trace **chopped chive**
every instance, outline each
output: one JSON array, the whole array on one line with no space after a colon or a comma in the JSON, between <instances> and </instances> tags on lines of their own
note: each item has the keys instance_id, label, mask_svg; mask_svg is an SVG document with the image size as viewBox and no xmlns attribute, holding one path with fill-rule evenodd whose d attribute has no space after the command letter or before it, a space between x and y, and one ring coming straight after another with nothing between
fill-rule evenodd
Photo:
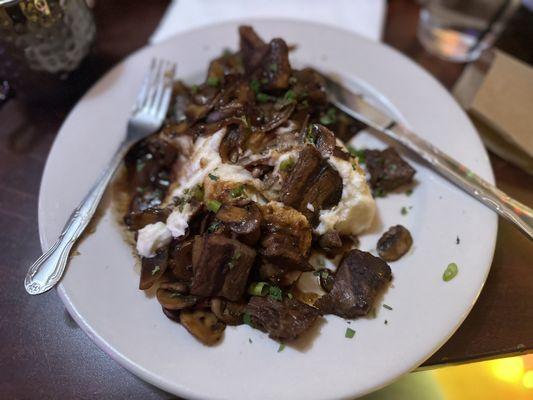
<instances>
[{"instance_id":1,"label":"chopped chive","mask_svg":"<svg viewBox=\"0 0 533 400\"><path fill-rule=\"evenodd\" d=\"M384 324L387 325L388 324L388 320L384 320Z\"/></svg>"},{"instance_id":2,"label":"chopped chive","mask_svg":"<svg viewBox=\"0 0 533 400\"><path fill-rule=\"evenodd\" d=\"M384 308L389 310L393 310L394 309L390 306L386 304L383 304L383 306Z\"/></svg>"},{"instance_id":3,"label":"chopped chive","mask_svg":"<svg viewBox=\"0 0 533 400\"><path fill-rule=\"evenodd\" d=\"M405 206L401 208L401 214L404 215L404 216L408 214L408 210Z\"/></svg>"},{"instance_id":4,"label":"chopped chive","mask_svg":"<svg viewBox=\"0 0 533 400\"><path fill-rule=\"evenodd\" d=\"M412 195L413 191L413 189L409 189L404 193L408 196Z\"/></svg>"},{"instance_id":5,"label":"chopped chive","mask_svg":"<svg viewBox=\"0 0 533 400\"><path fill-rule=\"evenodd\" d=\"M269 292L269 285L265 282L254 282L252 283L251 283L248 289L248 293L253 296L260 296L262 297L266 296Z\"/></svg>"},{"instance_id":6,"label":"chopped chive","mask_svg":"<svg viewBox=\"0 0 533 400\"><path fill-rule=\"evenodd\" d=\"M456 244L459 245L460 243L460 239L458 235L456 239Z\"/></svg>"},{"instance_id":7,"label":"chopped chive","mask_svg":"<svg viewBox=\"0 0 533 400\"><path fill-rule=\"evenodd\" d=\"M208 233L212 233L216 231L217 231L221 224L221 222L217 220L210 224L207 230L208 230Z\"/></svg>"},{"instance_id":8,"label":"chopped chive","mask_svg":"<svg viewBox=\"0 0 533 400\"><path fill-rule=\"evenodd\" d=\"M152 277L153 276L157 274L160 270L160 267L157 265L156 265L151 272Z\"/></svg>"},{"instance_id":9,"label":"chopped chive","mask_svg":"<svg viewBox=\"0 0 533 400\"><path fill-rule=\"evenodd\" d=\"M187 193L190 194L191 198L194 198L199 201L202 201L204 197L204 190L203 185L199 184L190 189Z\"/></svg>"},{"instance_id":10,"label":"chopped chive","mask_svg":"<svg viewBox=\"0 0 533 400\"><path fill-rule=\"evenodd\" d=\"M209 172L208 176L211 180L216 181L220 180L219 179L219 177L210 173Z\"/></svg>"},{"instance_id":11,"label":"chopped chive","mask_svg":"<svg viewBox=\"0 0 533 400\"><path fill-rule=\"evenodd\" d=\"M288 81L290 85L293 85L297 83L297 78L293 76L292 75L289 79L289 81Z\"/></svg>"},{"instance_id":12,"label":"chopped chive","mask_svg":"<svg viewBox=\"0 0 533 400\"><path fill-rule=\"evenodd\" d=\"M458 273L458 267L456 263L450 263L445 270L443 274L442 279L447 282L454 278Z\"/></svg>"},{"instance_id":13,"label":"chopped chive","mask_svg":"<svg viewBox=\"0 0 533 400\"><path fill-rule=\"evenodd\" d=\"M316 137L314 132L313 131L313 126L311 125L310 124L307 128L305 137L305 141L309 143L314 144L316 141Z\"/></svg>"},{"instance_id":14,"label":"chopped chive","mask_svg":"<svg viewBox=\"0 0 533 400\"><path fill-rule=\"evenodd\" d=\"M273 299L278 301L282 301L282 297L283 293L282 291L279 287L271 285L270 287L269 285L269 297Z\"/></svg>"},{"instance_id":15,"label":"chopped chive","mask_svg":"<svg viewBox=\"0 0 533 400\"><path fill-rule=\"evenodd\" d=\"M252 79L250 83L250 87L254 93L258 94L259 93L260 85L259 81L256 79Z\"/></svg>"},{"instance_id":16,"label":"chopped chive","mask_svg":"<svg viewBox=\"0 0 533 400\"><path fill-rule=\"evenodd\" d=\"M382 188L379 188L375 189L373 193L374 195L374 197L385 197L385 192Z\"/></svg>"},{"instance_id":17,"label":"chopped chive","mask_svg":"<svg viewBox=\"0 0 533 400\"><path fill-rule=\"evenodd\" d=\"M251 338L248 338L249 343L252 344L253 342Z\"/></svg>"},{"instance_id":18,"label":"chopped chive","mask_svg":"<svg viewBox=\"0 0 533 400\"><path fill-rule=\"evenodd\" d=\"M365 150L363 149L357 149L350 145L347 147L349 152L352 156L357 158L359 163L364 164L365 162Z\"/></svg>"},{"instance_id":19,"label":"chopped chive","mask_svg":"<svg viewBox=\"0 0 533 400\"><path fill-rule=\"evenodd\" d=\"M287 297L290 299L293 299L293 297L292 293L287 293Z\"/></svg>"},{"instance_id":20,"label":"chopped chive","mask_svg":"<svg viewBox=\"0 0 533 400\"><path fill-rule=\"evenodd\" d=\"M192 85L190 89L191 93L193 94L197 94L197 93L199 89L198 85Z\"/></svg>"},{"instance_id":21,"label":"chopped chive","mask_svg":"<svg viewBox=\"0 0 533 400\"><path fill-rule=\"evenodd\" d=\"M285 344L281 343L280 344L277 351L278 353L281 352L285 349Z\"/></svg>"},{"instance_id":22,"label":"chopped chive","mask_svg":"<svg viewBox=\"0 0 533 400\"><path fill-rule=\"evenodd\" d=\"M235 263L241 256L241 252L237 250L233 253L233 254L229 262L228 261L228 266L230 270L234 268L235 264Z\"/></svg>"},{"instance_id":23,"label":"chopped chive","mask_svg":"<svg viewBox=\"0 0 533 400\"><path fill-rule=\"evenodd\" d=\"M222 204L222 203L216 200L209 200L206 205L208 210L217 213L220 208Z\"/></svg>"},{"instance_id":24,"label":"chopped chive","mask_svg":"<svg viewBox=\"0 0 533 400\"><path fill-rule=\"evenodd\" d=\"M269 65L269 70L273 72L276 72L278 69L278 65L275 63L273 63Z\"/></svg>"},{"instance_id":25,"label":"chopped chive","mask_svg":"<svg viewBox=\"0 0 533 400\"><path fill-rule=\"evenodd\" d=\"M307 99L306 99L301 102L302 106L307 107L309 106L309 103Z\"/></svg>"},{"instance_id":26,"label":"chopped chive","mask_svg":"<svg viewBox=\"0 0 533 400\"><path fill-rule=\"evenodd\" d=\"M222 55L223 57L227 57L232 55L232 53L231 49L228 48L224 48L223 51Z\"/></svg>"},{"instance_id":27,"label":"chopped chive","mask_svg":"<svg viewBox=\"0 0 533 400\"><path fill-rule=\"evenodd\" d=\"M265 103L270 100L270 96L264 93L260 92L261 93L257 93L256 98L260 103Z\"/></svg>"},{"instance_id":28,"label":"chopped chive","mask_svg":"<svg viewBox=\"0 0 533 400\"><path fill-rule=\"evenodd\" d=\"M288 89L283 98L283 100L287 102L291 102L296 100L296 95L294 91L290 89Z\"/></svg>"},{"instance_id":29,"label":"chopped chive","mask_svg":"<svg viewBox=\"0 0 533 400\"><path fill-rule=\"evenodd\" d=\"M145 167L145 163L141 160L137 160L136 169L137 172L143 171L141 170Z\"/></svg>"},{"instance_id":30,"label":"chopped chive","mask_svg":"<svg viewBox=\"0 0 533 400\"><path fill-rule=\"evenodd\" d=\"M279 170L284 171L286 171L292 169L295 163L295 162L293 158L289 158L282 161L279 166Z\"/></svg>"},{"instance_id":31,"label":"chopped chive","mask_svg":"<svg viewBox=\"0 0 533 400\"><path fill-rule=\"evenodd\" d=\"M244 187L245 186L241 185L239 187L231 189L230 192L231 197L236 198L242 196L244 193Z\"/></svg>"},{"instance_id":32,"label":"chopped chive","mask_svg":"<svg viewBox=\"0 0 533 400\"><path fill-rule=\"evenodd\" d=\"M356 331L350 328L346 328L345 337L346 338L352 339L355 335Z\"/></svg>"},{"instance_id":33,"label":"chopped chive","mask_svg":"<svg viewBox=\"0 0 533 400\"><path fill-rule=\"evenodd\" d=\"M240 119L243 121L243 125L247 128L251 127L250 126L250 124L247 118L243 114Z\"/></svg>"},{"instance_id":34,"label":"chopped chive","mask_svg":"<svg viewBox=\"0 0 533 400\"><path fill-rule=\"evenodd\" d=\"M325 114L320 118L320 123L324 125L330 125L336 122L336 109L334 108L329 108Z\"/></svg>"},{"instance_id":35,"label":"chopped chive","mask_svg":"<svg viewBox=\"0 0 533 400\"><path fill-rule=\"evenodd\" d=\"M243 323L248 325L252 327L253 327L251 320L251 317L249 313L248 312L244 312L243 315Z\"/></svg>"},{"instance_id":36,"label":"chopped chive","mask_svg":"<svg viewBox=\"0 0 533 400\"><path fill-rule=\"evenodd\" d=\"M207 79L207 84L212 87L216 87L218 86L220 82L220 78L212 76Z\"/></svg>"}]
</instances>

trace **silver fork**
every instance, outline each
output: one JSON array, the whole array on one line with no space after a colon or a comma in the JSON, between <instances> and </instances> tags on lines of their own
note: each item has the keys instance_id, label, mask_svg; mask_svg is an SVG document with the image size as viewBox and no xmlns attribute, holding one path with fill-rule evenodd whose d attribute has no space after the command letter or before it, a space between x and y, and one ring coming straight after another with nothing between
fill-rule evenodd
<instances>
[{"instance_id":1,"label":"silver fork","mask_svg":"<svg viewBox=\"0 0 533 400\"><path fill-rule=\"evenodd\" d=\"M161 60L153 59L150 68L145 78L131 115L127 125L127 133L114 155L94 185L80 204L72 213L65 225L61 234L53 246L36 260L34 264L29 268L24 284L27 292L33 295L44 293L57 284L61 278L65 269L72 246L78 240L92 218L106 188L128 150L138 141L155 132L161 127L169 107L176 68L176 64Z\"/></svg>"}]
</instances>

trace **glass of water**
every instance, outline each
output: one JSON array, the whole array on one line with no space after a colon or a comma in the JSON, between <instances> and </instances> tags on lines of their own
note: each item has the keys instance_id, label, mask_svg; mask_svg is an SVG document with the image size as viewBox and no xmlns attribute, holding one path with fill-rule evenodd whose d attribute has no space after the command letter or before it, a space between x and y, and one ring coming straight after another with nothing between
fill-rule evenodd
<instances>
[{"instance_id":1,"label":"glass of water","mask_svg":"<svg viewBox=\"0 0 533 400\"><path fill-rule=\"evenodd\" d=\"M418 38L426 50L448 61L463 62L469 62L478 58L482 51L490 47L504 28L507 21L520 5L520 0L421 0L422 5L418 29Z\"/></svg>"},{"instance_id":2,"label":"glass of water","mask_svg":"<svg viewBox=\"0 0 533 400\"><path fill-rule=\"evenodd\" d=\"M59 87L80 64L89 51L95 36L95 26L92 14L84 0L0 0L0 83L6 80L15 90L17 94L32 100L40 98L50 98L55 92L60 93Z\"/></svg>"}]
</instances>

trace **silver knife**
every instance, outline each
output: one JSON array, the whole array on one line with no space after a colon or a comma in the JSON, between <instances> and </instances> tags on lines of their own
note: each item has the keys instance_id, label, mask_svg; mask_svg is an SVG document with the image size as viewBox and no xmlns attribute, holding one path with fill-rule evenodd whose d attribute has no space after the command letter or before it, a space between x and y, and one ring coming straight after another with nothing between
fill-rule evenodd
<instances>
[{"instance_id":1,"label":"silver knife","mask_svg":"<svg viewBox=\"0 0 533 400\"><path fill-rule=\"evenodd\" d=\"M365 100L362 95L353 92L326 75L323 75L326 81L326 86L330 102L345 113L382 133L416 153L434 169L451 182L512 223L522 231L529 239L533 241L533 210L525 205L512 198L480 177L472 171L425 140L421 138L400 123Z\"/></svg>"}]
</instances>

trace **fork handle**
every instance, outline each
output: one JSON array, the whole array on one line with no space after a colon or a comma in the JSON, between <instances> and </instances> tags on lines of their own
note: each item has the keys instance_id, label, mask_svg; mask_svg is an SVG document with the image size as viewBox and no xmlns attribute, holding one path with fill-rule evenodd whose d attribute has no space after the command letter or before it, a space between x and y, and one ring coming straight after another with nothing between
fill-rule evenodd
<instances>
[{"instance_id":1,"label":"fork handle","mask_svg":"<svg viewBox=\"0 0 533 400\"><path fill-rule=\"evenodd\" d=\"M435 168L438 172L460 188L512 223L524 233L529 239L533 241L533 210L527 206L512 198L505 193L486 181L463 165L438 149L430 143L419 137L402 125L392 122L386 127L378 127L378 129L416 153Z\"/></svg>"},{"instance_id":2,"label":"fork handle","mask_svg":"<svg viewBox=\"0 0 533 400\"><path fill-rule=\"evenodd\" d=\"M66 266L71 249L74 244L81 236L93 216L110 181L125 155L130 147L128 143L122 142L119 148L86 196L78 206L72 213L66 223L58 239L51 248L39 257L29 269L25 278L24 284L27 292L32 295L42 294L50 289L58 283L62 276Z\"/></svg>"}]
</instances>

